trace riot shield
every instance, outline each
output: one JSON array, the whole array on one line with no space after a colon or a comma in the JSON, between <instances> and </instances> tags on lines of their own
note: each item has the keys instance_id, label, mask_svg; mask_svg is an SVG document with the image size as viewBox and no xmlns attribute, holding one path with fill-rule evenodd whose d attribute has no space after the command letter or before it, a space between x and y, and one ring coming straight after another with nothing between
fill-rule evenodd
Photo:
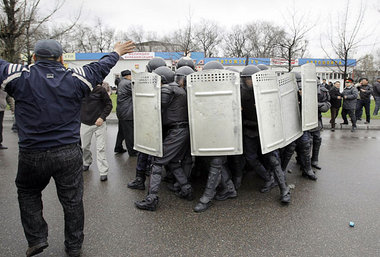
<instances>
[{"instance_id":1,"label":"riot shield","mask_svg":"<svg viewBox=\"0 0 380 257\"><path fill-rule=\"evenodd\" d=\"M317 83L316 68L314 63L308 63L301 66L302 88L302 130L305 131L318 127L318 108L317 87Z\"/></svg>"},{"instance_id":2,"label":"riot shield","mask_svg":"<svg viewBox=\"0 0 380 257\"><path fill-rule=\"evenodd\" d=\"M156 74L145 72L141 73L133 73L132 78L133 113L134 121L134 149L140 152L159 157L163 157L162 140L161 104L161 77Z\"/></svg>"},{"instance_id":3,"label":"riot shield","mask_svg":"<svg viewBox=\"0 0 380 257\"><path fill-rule=\"evenodd\" d=\"M242 154L242 130L241 111L240 88L240 81L239 74L235 72L223 70L206 70L194 73L187 76L188 109L190 125L191 147L191 154L197 156L210 156L233 155Z\"/></svg>"},{"instance_id":4,"label":"riot shield","mask_svg":"<svg viewBox=\"0 0 380 257\"><path fill-rule=\"evenodd\" d=\"M281 102L281 109L283 121L283 126L285 141L283 147L287 145L292 142L298 138L303 134L300 114L300 110L298 100L298 89L294 73L287 73L280 76L277 79L280 90Z\"/></svg>"},{"instance_id":5,"label":"riot shield","mask_svg":"<svg viewBox=\"0 0 380 257\"><path fill-rule=\"evenodd\" d=\"M273 70L265 70L252 75L252 79L258 123L261 147L262 153L264 154L280 148L284 145L285 139L281 106L280 90L277 81L277 76Z\"/></svg>"}]
</instances>

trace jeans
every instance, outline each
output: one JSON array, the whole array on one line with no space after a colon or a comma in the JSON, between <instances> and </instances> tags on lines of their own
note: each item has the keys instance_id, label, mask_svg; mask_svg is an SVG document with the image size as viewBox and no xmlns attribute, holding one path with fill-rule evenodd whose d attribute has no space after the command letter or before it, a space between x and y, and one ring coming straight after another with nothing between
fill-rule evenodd
<instances>
[{"instance_id":1,"label":"jeans","mask_svg":"<svg viewBox=\"0 0 380 257\"><path fill-rule=\"evenodd\" d=\"M373 115L375 115L373 116L377 115L380 108L380 97L374 97L375 101L375 107Z\"/></svg>"},{"instance_id":2,"label":"jeans","mask_svg":"<svg viewBox=\"0 0 380 257\"><path fill-rule=\"evenodd\" d=\"M74 250L81 248L83 241L84 213L83 202L82 152L79 145L74 144L43 150L36 150L20 149L19 155L18 170L16 181L21 220L29 246L33 246L42 242L47 241L48 233L48 226L43 217L43 205L41 197L41 193L49 183L51 176L55 181L57 194L64 211L65 231L65 245L67 249Z\"/></svg>"},{"instance_id":3,"label":"jeans","mask_svg":"<svg viewBox=\"0 0 380 257\"><path fill-rule=\"evenodd\" d=\"M366 100L359 99L358 101L357 99L356 112L355 110L356 120L357 120L361 119L363 111L363 107L364 107L366 115L366 120L369 124L370 120L370 99L366 99Z\"/></svg>"}]
</instances>

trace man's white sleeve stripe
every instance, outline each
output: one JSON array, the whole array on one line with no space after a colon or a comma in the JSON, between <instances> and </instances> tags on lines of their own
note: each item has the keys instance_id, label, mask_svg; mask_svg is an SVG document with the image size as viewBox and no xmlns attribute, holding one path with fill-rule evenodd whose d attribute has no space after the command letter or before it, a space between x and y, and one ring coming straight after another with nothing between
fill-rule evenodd
<instances>
[{"instance_id":1,"label":"man's white sleeve stripe","mask_svg":"<svg viewBox=\"0 0 380 257\"><path fill-rule=\"evenodd\" d=\"M13 64L12 69L12 73L14 73L16 71L17 65L18 64Z\"/></svg>"},{"instance_id":2,"label":"man's white sleeve stripe","mask_svg":"<svg viewBox=\"0 0 380 257\"><path fill-rule=\"evenodd\" d=\"M3 82L1 85L1 89L3 89L4 91L5 86L10 82L15 79L21 76L21 74L23 73L19 72L17 73L16 73L10 76L5 80Z\"/></svg>"},{"instance_id":3,"label":"man's white sleeve stripe","mask_svg":"<svg viewBox=\"0 0 380 257\"><path fill-rule=\"evenodd\" d=\"M73 76L76 77L88 86L91 91L93 90L92 84L83 77L77 74L73 73Z\"/></svg>"},{"instance_id":4,"label":"man's white sleeve stripe","mask_svg":"<svg viewBox=\"0 0 380 257\"><path fill-rule=\"evenodd\" d=\"M83 68L81 67L79 68L81 75L85 77L85 73Z\"/></svg>"},{"instance_id":5,"label":"man's white sleeve stripe","mask_svg":"<svg viewBox=\"0 0 380 257\"><path fill-rule=\"evenodd\" d=\"M14 64L9 64L8 69L8 75L10 75L12 71L12 68Z\"/></svg>"},{"instance_id":6,"label":"man's white sleeve stripe","mask_svg":"<svg viewBox=\"0 0 380 257\"><path fill-rule=\"evenodd\" d=\"M19 64L18 63L16 71L21 71L21 70L23 66Z\"/></svg>"}]
</instances>

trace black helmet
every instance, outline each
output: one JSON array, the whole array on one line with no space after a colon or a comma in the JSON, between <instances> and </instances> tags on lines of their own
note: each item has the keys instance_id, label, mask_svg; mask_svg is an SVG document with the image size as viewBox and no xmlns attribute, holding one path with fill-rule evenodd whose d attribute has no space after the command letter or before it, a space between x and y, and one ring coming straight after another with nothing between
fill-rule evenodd
<instances>
[{"instance_id":1,"label":"black helmet","mask_svg":"<svg viewBox=\"0 0 380 257\"><path fill-rule=\"evenodd\" d=\"M165 66L166 66L166 63L164 59L160 57L155 57L151 59L146 66L147 71L150 72L151 72L160 67Z\"/></svg>"},{"instance_id":2,"label":"black helmet","mask_svg":"<svg viewBox=\"0 0 380 257\"><path fill-rule=\"evenodd\" d=\"M211 61L204 65L203 70L219 69L224 69L223 65L220 62L216 61Z\"/></svg>"},{"instance_id":3,"label":"black helmet","mask_svg":"<svg viewBox=\"0 0 380 257\"><path fill-rule=\"evenodd\" d=\"M194 73L194 71L191 67L187 66L183 66L176 70L175 75L178 76L186 76L192 73Z\"/></svg>"},{"instance_id":4,"label":"black helmet","mask_svg":"<svg viewBox=\"0 0 380 257\"><path fill-rule=\"evenodd\" d=\"M239 72L236 68L230 67L226 67L225 70L236 72L238 72L239 74Z\"/></svg>"},{"instance_id":5,"label":"black helmet","mask_svg":"<svg viewBox=\"0 0 380 257\"><path fill-rule=\"evenodd\" d=\"M175 77L175 82L179 85L185 87L186 87L187 83L186 78L187 75L194 73L194 70L187 66L184 66L176 70Z\"/></svg>"},{"instance_id":6,"label":"black helmet","mask_svg":"<svg viewBox=\"0 0 380 257\"><path fill-rule=\"evenodd\" d=\"M164 84L168 84L174 81L174 73L170 68L166 67L158 67L158 68L153 71L153 72L161 77L161 82Z\"/></svg>"},{"instance_id":7,"label":"black helmet","mask_svg":"<svg viewBox=\"0 0 380 257\"><path fill-rule=\"evenodd\" d=\"M176 69L178 69L182 67L187 66L194 70L195 70L195 66L193 60L191 58L187 57L183 57L177 62Z\"/></svg>"},{"instance_id":8,"label":"black helmet","mask_svg":"<svg viewBox=\"0 0 380 257\"><path fill-rule=\"evenodd\" d=\"M260 71L262 71L255 65L247 65L249 66L245 66L240 75L242 77L248 77Z\"/></svg>"},{"instance_id":9,"label":"black helmet","mask_svg":"<svg viewBox=\"0 0 380 257\"><path fill-rule=\"evenodd\" d=\"M257 67L261 70L268 70L268 67L266 65L262 64L258 64Z\"/></svg>"}]
</instances>

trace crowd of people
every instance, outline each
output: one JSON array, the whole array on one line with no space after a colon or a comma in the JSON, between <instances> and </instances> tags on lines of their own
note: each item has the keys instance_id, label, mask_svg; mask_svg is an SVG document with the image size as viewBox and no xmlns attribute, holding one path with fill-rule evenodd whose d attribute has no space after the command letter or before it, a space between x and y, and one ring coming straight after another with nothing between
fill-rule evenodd
<instances>
[{"instance_id":1,"label":"crowd of people","mask_svg":"<svg viewBox=\"0 0 380 257\"><path fill-rule=\"evenodd\" d=\"M41 193L53 177L55 181L58 197L63 207L65 218L65 251L70 256L80 256L83 240L84 215L83 204L83 171L87 171L92 163L91 140L94 134L96 138L97 166L102 183L107 181L108 165L105 146L106 120L112 109L109 84L102 82L121 55L132 52L134 48L133 42L117 43L114 51L96 62L78 68L66 69L63 65L62 46L54 40L41 40L36 43L33 57L36 64L27 66L0 61L0 100L8 94L16 100L15 116L19 138L19 152L16 182L21 219L28 245L26 256L33 256L41 252L47 247L48 226L43 217ZM313 181L317 181L316 170L321 169L318 158L321 145L322 113L331 109L331 130L335 129L335 120L341 106L344 124L348 124L347 113L351 119L353 132L356 128L356 120L360 118L362 106L366 109L366 123L370 122L369 108L370 94L374 95L376 102L376 116L380 105L380 77L374 87L368 85L368 79L362 78L359 86L355 87L352 79L348 78L343 92L339 91L340 83L336 81L333 86L317 82L318 104L318 126L311 130L303 132L301 136L283 148L266 153L262 153L252 78L255 73L268 69L265 65L248 65L240 73L240 87L243 145L243 154L224 156L191 156L190 151L190 137L187 95L187 76L196 72L193 60L184 56L178 61L175 72L168 67L163 59L155 57L149 61L145 71L157 74L161 79L161 94L163 149L163 157L153 156L134 150L134 126L131 70L124 70L117 82L117 104L116 113L119 121L117 137L114 152L119 153L128 152L130 157L137 157L135 178L127 184L129 189L144 190L148 184L147 197L134 203L138 209L154 211L158 208L160 182L165 180L169 189L179 197L190 201L194 201L193 182L200 173L207 173L207 179L203 194L194 207L194 212L202 212L210 208L213 200L221 201L236 198L246 172L253 170L263 182L260 192L265 193L279 187L281 204L291 203L291 191L286 181L287 167L295 151L302 176ZM225 70L221 63L213 61L204 65L203 70ZM299 89L302 82L301 73L293 72ZM0 101L0 114L2 119L4 112L4 103ZM298 96L300 107L302 104L301 92ZM5 148L0 137L0 149ZM124 140L127 150L123 148Z\"/></svg>"}]
</instances>

